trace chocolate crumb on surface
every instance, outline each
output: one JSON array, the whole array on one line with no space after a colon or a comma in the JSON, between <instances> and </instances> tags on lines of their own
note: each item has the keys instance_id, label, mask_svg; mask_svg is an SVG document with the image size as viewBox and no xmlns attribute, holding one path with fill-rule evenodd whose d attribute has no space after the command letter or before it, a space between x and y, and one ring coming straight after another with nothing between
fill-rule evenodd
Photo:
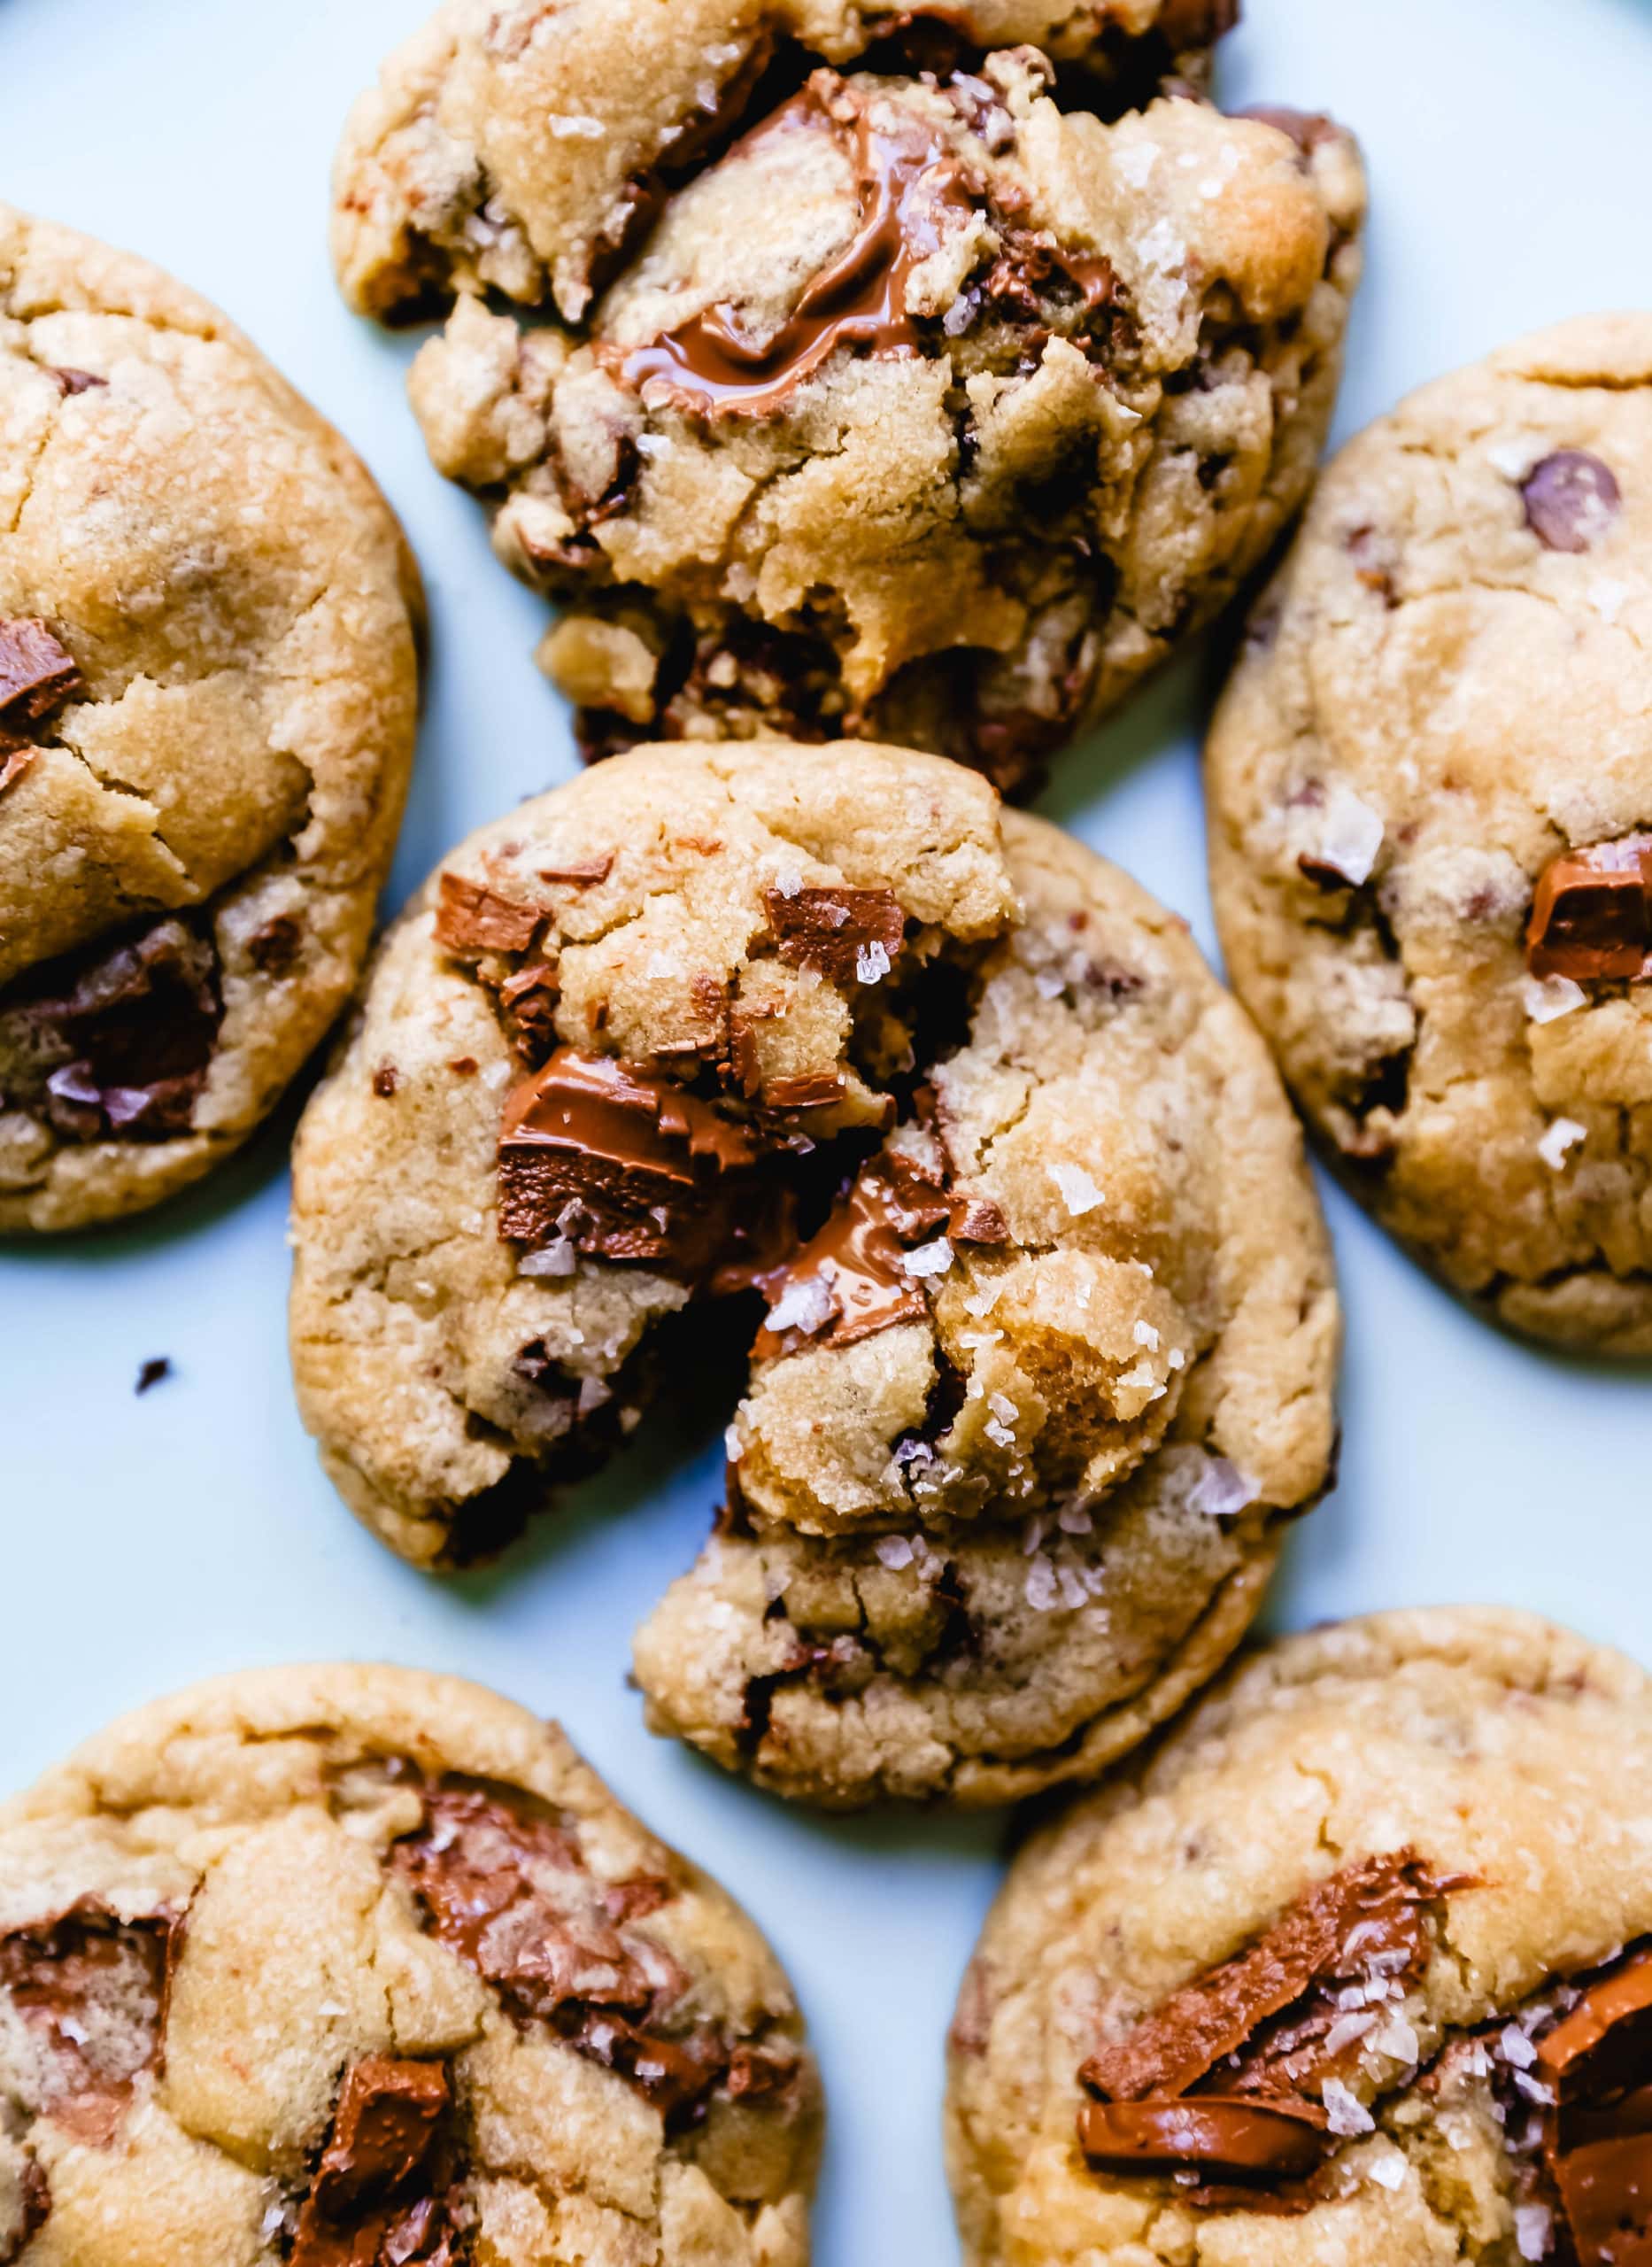
<instances>
[{"instance_id":1,"label":"chocolate crumb on surface","mask_svg":"<svg viewBox=\"0 0 1652 2267\"><path fill-rule=\"evenodd\" d=\"M158 1357L146 1358L140 1366L134 1391L141 1397L173 1374L173 1365L169 1357Z\"/></svg>"}]
</instances>

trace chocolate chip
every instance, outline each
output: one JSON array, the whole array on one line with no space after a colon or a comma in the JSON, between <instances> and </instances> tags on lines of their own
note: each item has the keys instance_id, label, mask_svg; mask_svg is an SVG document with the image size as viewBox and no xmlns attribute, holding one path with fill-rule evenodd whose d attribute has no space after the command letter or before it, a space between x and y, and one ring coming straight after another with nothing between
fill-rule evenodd
<instances>
[{"instance_id":1,"label":"chocolate chip","mask_svg":"<svg viewBox=\"0 0 1652 2267\"><path fill-rule=\"evenodd\" d=\"M777 940L780 959L790 965L809 967L841 984L856 980L866 956L876 947L892 966L904 943L905 915L899 901L889 889L833 886L803 887L789 894L774 886L765 890L764 903L769 925Z\"/></svg>"},{"instance_id":2,"label":"chocolate chip","mask_svg":"<svg viewBox=\"0 0 1652 2267\"><path fill-rule=\"evenodd\" d=\"M1586 553L1607 534L1621 507L1621 491L1612 471L1598 458L1584 451L1566 450L1554 453L1539 463L1521 484L1527 524L1549 550L1571 553Z\"/></svg>"},{"instance_id":3,"label":"chocolate chip","mask_svg":"<svg viewBox=\"0 0 1652 2267\"><path fill-rule=\"evenodd\" d=\"M399 1074L395 1065L386 1062L376 1067L372 1078L372 1091L376 1097L386 1099L393 1097L400 1084Z\"/></svg>"},{"instance_id":4,"label":"chocolate chip","mask_svg":"<svg viewBox=\"0 0 1652 2267\"><path fill-rule=\"evenodd\" d=\"M50 371L58 386L61 394L66 397L76 396L91 390L106 388L109 381L104 377L73 368L56 367Z\"/></svg>"},{"instance_id":5,"label":"chocolate chip","mask_svg":"<svg viewBox=\"0 0 1652 2267\"><path fill-rule=\"evenodd\" d=\"M17 731L38 725L80 690L82 681L76 662L42 619L29 617L0 622L0 725Z\"/></svg>"},{"instance_id":6,"label":"chocolate chip","mask_svg":"<svg viewBox=\"0 0 1652 2267\"><path fill-rule=\"evenodd\" d=\"M437 940L450 950L516 953L529 949L544 917L542 911L458 875L445 871L441 875L435 931Z\"/></svg>"},{"instance_id":7,"label":"chocolate chip","mask_svg":"<svg viewBox=\"0 0 1652 2267\"><path fill-rule=\"evenodd\" d=\"M247 940L247 952L254 966L266 974L279 976L289 970L298 957L303 936L298 922L290 916L274 916Z\"/></svg>"},{"instance_id":8,"label":"chocolate chip","mask_svg":"<svg viewBox=\"0 0 1652 2267\"><path fill-rule=\"evenodd\" d=\"M1536 977L1563 976L1577 981L1634 980L1652 974L1652 834L1638 834L1565 853L1550 862L1539 878L1526 937L1527 964Z\"/></svg>"},{"instance_id":9,"label":"chocolate chip","mask_svg":"<svg viewBox=\"0 0 1652 2267\"><path fill-rule=\"evenodd\" d=\"M141 1366L135 1388L135 1395L142 1396L172 1375L173 1366L170 1358L158 1357L145 1359Z\"/></svg>"}]
</instances>

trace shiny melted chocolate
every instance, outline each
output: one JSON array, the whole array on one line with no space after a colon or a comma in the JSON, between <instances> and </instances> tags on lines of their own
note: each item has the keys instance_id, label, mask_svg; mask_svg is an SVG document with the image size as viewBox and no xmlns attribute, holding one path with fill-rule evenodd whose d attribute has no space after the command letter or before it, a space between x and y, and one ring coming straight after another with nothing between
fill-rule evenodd
<instances>
[{"instance_id":1,"label":"shiny melted chocolate","mask_svg":"<svg viewBox=\"0 0 1652 2267\"><path fill-rule=\"evenodd\" d=\"M1552 2089L1556 2101L1545 2118L1543 2160L1557 2201L1557 2214L1579 2267L1652 2267L1652 1948L1642 1948L1589 1987L1564 2017L1537 2041L1537 2073Z\"/></svg>"},{"instance_id":2,"label":"shiny melted chocolate","mask_svg":"<svg viewBox=\"0 0 1652 2267\"><path fill-rule=\"evenodd\" d=\"M651 1266L678 1280L723 1293L747 1287L774 1264L791 1239L785 1194L756 1172L763 1153L753 1134L660 1074L605 1056L563 1046L508 1096L498 1146L500 1236L540 1249L564 1236L587 1256Z\"/></svg>"},{"instance_id":3,"label":"shiny melted chocolate","mask_svg":"<svg viewBox=\"0 0 1652 2267\"><path fill-rule=\"evenodd\" d=\"M645 347L606 350L605 360L635 390L655 383L675 404L696 414L761 416L772 414L842 344L884 355L918 352L920 337L907 304L909 277L943 243L946 213L970 209L972 200L961 170L942 137L914 118L877 124L858 105L847 131L857 178L860 219L850 244L807 284L788 320L766 341L751 338L728 306L714 306ZM830 74L820 74L741 145L801 131L845 132L839 114L852 97Z\"/></svg>"},{"instance_id":4,"label":"shiny melted chocolate","mask_svg":"<svg viewBox=\"0 0 1652 2267\"><path fill-rule=\"evenodd\" d=\"M1312 1889L1255 1945L1181 1988L1122 2040L1092 2054L1078 2074L1092 2099L1079 2112L1079 2142L1092 2163L1115 2174L1194 2170L1206 2181L1269 2185L1300 2179L1312 2170L1332 2144L1320 2092L1328 2077L1350 2078L1357 2072L1361 2040L1329 2046L1345 1987L1377 1977L1401 1992L1421 1978L1431 1948L1430 1915L1462 1880L1439 1875L1410 1852L1365 1860Z\"/></svg>"},{"instance_id":5,"label":"shiny melted chocolate","mask_svg":"<svg viewBox=\"0 0 1652 2267\"><path fill-rule=\"evenodd\" d=\"M438 2132L452 2101L451 2082L441 2062L365 2058L348 2070L325 2149L300 2212L290 2256L291 2267L453 2267L460 2256L450 2200L452 2183Z\"/></svg>"},{"instance_id":6,"label":"shiny melted chocolate","mask_svg":"<svg viewBox=\"0 0 1652 2267\"><path fill-rule=\"evenodd\" d=\"M1562 855L1550 862L1539 878L1526 940L1527 965L1538 978L1559 976L1580 982L1652 979L1652 835L1636 834Z\"/></svg>"}]
</instances>

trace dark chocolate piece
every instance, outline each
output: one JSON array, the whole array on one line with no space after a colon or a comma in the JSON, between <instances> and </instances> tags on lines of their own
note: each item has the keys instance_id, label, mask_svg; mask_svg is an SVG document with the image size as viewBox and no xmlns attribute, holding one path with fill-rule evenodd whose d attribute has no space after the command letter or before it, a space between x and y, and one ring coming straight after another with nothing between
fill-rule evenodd
<instances>
[{"instance_id":1,"label":"dark chocolate piece","mask_svg":"<svg viewBox=\"0 0 1652 2267\"><path fill-rule=\"evenodd\" d=\"M1621 507L1621 492L1616 476L1599 458L1581 450L1563 450L1541 460L1520 485L1528 524L1547 549L1569 553L1586 553L1607 534Z\"/></svg>"},{"instance_id":2,"label":"dark chocolate piece","mask_svg":"<svg viewBox=\"0 0 1652 2267\"><path fill-rule=\"evenodd\" d=\"M1543 2160L1578 2267L1652 2267L1652 1949L1642 1948L1588 1987L1570 2011L1536 2042L1536 2074L1553 2089L1556 2102L1544 2119Z\"/></svg>"},{"instance_id":3,"label":"dark chocolate piece","mask_svg":"<svg viewBox=\"0 0 1652 2267\"><path fill-rule=\"evenodd\" d=\"M1652 973L1652 835L1638 834L1563 854L1550 862L1539 878L1525 943L1528 965L1537 977L1563 976L1579 981L1640 979Z\"/></svg>"},{"instance_id":4,"label":"dark chocolate piece","mask_svg":"<svg viewBox=\"0 0 1652 2267\"><path fill-rule=\"evenodd\" d=\"M804 887L789 895L774 887L765 891L765 910L782 960L790 965L812 967L838 983L855 981L861 955L874 947L880 947L892 967L904 942L905 915L897 897L886 888Z\"/></svg>"},{"instance_id":5,"label":"dark chocolate piece","mask_svg":"<svg viewBox=\"0 0 1652 2267\"><path fill-rule=\"evenodd\" d=\"M140 2074L158 2065L162 2053L170 1966L179 1924L175 1915L162 1911L126 1923L100 1900L87 1899L59 1916L0 1935L0 1992L43 2046L42 2097L34 2107L91 2147L107 2147L120 2124Z\"/></svg>"},{"instance_id":6,"label":"dark chocolate piece","mask_svg":"<svg viewBox=\"0 0 1652 2267\"><path fill-rule=\"evenodd\" d=\"M961 171L942 139L915 119L876 127L858 105L850 132L859 187L860 224L850 244L805 287L790 318L769 340L759 343L744 335L733 310L712 308L644 347L598 349L607 365L634 390L661 383L677 406L701 415L767 416L784 407L792 392L843 344L880 354L916 352L920 336L907 307L907 284L912 271L941 246L943 212L970 209L971 200ZM800 93L747 136L747 143L799 131L845 131L837 112L854 98L843 81L819 73Z\"/></svg>"},{"instance_id":7,"label":"dark chocolate piece","mask_svg":"<svg viewBox=\"0 0 1652 2267\"><path fill-rule=\"evenodd\" d=\"M449 2202L451 2182L440 2163L439 2130L452 2097L444 2064L375 2056L359 2062L347 2071L328 2141L300 2214L290 2258L293 2267L403 2267L403 2263L428 2262L434 2267L452 2267L459 2255Z\"/></svg>"},{"instance_id":8,"label":"dark chocolate piece","mask_svg":"<svg viewBox=\"0 0 1652 2267\"><path fill-rule=\"evenodd\" d=\"M783 1192L754 1174L762 1151L753 1134L659 1074L573 1048L561 1048L508 1096L499 1141L499 1235L538 1249L566 1234L587 1256L652 1266L678 1278L729 1291L774 1263L784 1234Z\"/></svg>"},{"instance_id":9,"label":"dark chocolate piece","mask_svg":"<svg viewBox=\"0 0 1652 2267\"><path fill-rule=\"evenodd\" d=\"M261 972L276 977L285 974L298 958L303 935L297 920L289 916L274 916L248 939L248 957Z\"/></svg>"},{"instance_id":10,"label":"dark chocolate piece","mask_svg":"<svg viewBox=\"0 0 1652 2267\"><path fill-rule=\"evenodd\" d=\"M1315 2170L1325 2149L1325 2111L1307 2102L1199 2095L1191 2097L1127 2102L1088 2101L1079 2114L1079 2140L1086 2159L1100 2170L1125 2174L1197 2169L1204 2178L1242 2183L1301 2178Z\"/></svg>"},{"instance_id":11,"label":"dark chocolate piece","mask_svg":"<svg viewBox=\"0 0 1652 2267\"><path fill-rule=\"evenodd\" d=\"M12 732L26 732L43 722L81 689L82 679L73 659L42 619L29 617L0 622L0 725Z\"/></svg>"},{"instance_id":12,"label":"dark chocolate piece","mask_svg":"<svg viewBox=\"0 0 1652 2267\"><path fill-rule=\"evenodd\" d=\"M528 951L544 917L542 910L507 897L479 883L444 870L439 880L439 899L435 927L436 940L450 950L513 953Z\"/></svg>"}]
</instances>

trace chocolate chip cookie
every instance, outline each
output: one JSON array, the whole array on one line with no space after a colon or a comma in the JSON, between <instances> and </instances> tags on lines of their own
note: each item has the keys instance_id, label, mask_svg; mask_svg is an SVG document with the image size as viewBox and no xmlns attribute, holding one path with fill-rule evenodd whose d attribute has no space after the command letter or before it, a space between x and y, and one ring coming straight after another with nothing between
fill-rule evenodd
<instances>
[{"instance_id":1,"label":"chocolate chip cookie","mask_svg":"<svg viewBox=\"0 0 1652 2267\"><path fill-rule=\"evenodd\" d=\"M389 508L348 447L215 310L145 263L0 205L0 1231L75 1228L149 1205L209 1170L258 1126L328 1027L358 975L398 821L415 729L417 578Z\"/></svg>"},{"instance_id":2,"label":"chocolate chip cookie","mask_svg":"<svg viewBox=\"0 0 1652 2267\"><path fill-rule=\"evenodd\" d=\"M422 1563L462 1564L499 1547L558 1480L591 1469L637 1425L656 1372L688 1374L709 1307L752 1347L746 1392L733 1414L725 1529L642 1636L637 1661L654 1720L786 1791L847 1805L884 1791L986 1799L1091 1768L1135 1738L1224 1659L1254 1612L1285 1514L1313 1501L1328 1472L1337 1311L1322 1228L1288 1110L1261 1044L1171 917L1052 827L1001 813L980 777L927 755L852 744L830 751L760 743L631 752L513 814L456 852L384 947L349 1047L307 1112L296 1152L293 1350L301 1406L346 1499L393 1546Z\"/></svg>"},{"instance_id":3,"label":"chocolate chip cookie","mask_svg":"<svg viewBox=\"0 0 1652 2267\"><path fill-rule=\"evenodd\" d=\"M1427 387L1353 443L1326 475L1293 553L1260 609L1210 740L1208 768L1213 890L1228 964L1308 1115L1370 1208L1453 1284L1519 1330L1580 1348L1631 1355L1652 1352L1652 744L1643 721L1651 704L1652 318L1621 316L1573 321Z\"/></svg>"},{"instance_id":4,"label":"chocolate chip cookie","mask_svg":"<svg viewBox=\"0 0 1652 2267\"><path fill-rule=\"evenodd\" d=\"M391 61L352 120L337 166L335 247L344 290L360 310L397 319L452 303L446 330L416 360L411 396L437 467L490 499L501 558L567 610L540 652L594 755L639 739L862 736L939 749L1024 791L1058 748L1229 598L1302 500L1331 411L1363 213L1363 180L1353 143L1323 118L1224 118L1191 89L1131 109L1231 18L1228 5L972 5L900 14L831 1L595 1L556 11L458 0Z\"/></svg>"},{"instance_id":5,"label":"chocolate chip cookie","mask_svg":"<svg viewBox=\"0 0 1652 2267\"><path fill-rule=\"evenodd\" d=\"M1630 2267L1652 2242L1645 2088L1652 2077L1652 1899L1643 1856L1652 1823L1652 1683L1637 1666L1528 1615L1499 1611L1424 1611L1373 1617L1294 1639L1253 1658L1207 1698L1149 1762L1041 1834L1017 1860L963 1985L952 2038L948 2142L967 2260L981 2267L1166 2267L1196 2260L1224 2267L1428 2267L1453 2260Z\"/></svg>"},{"instance_id":6,"label":"chocolate chip cookie","mask_svg":"<svg viewBox=\"0 0 1652 2267\"><path fill-rule=\"evenodd\" d=\"M347 2262L536 2267L548 2260L804 2267L819 2122L817 2083L787 1980L751 1923L713 1883L646 1833L577 1759L559 1729L472 1684L390 1668L328 1667L233 1675L143 1710L103 1733L0 1813L0 2258L24 2267L347 2267Z\"/></svg>"}]
</instances>

